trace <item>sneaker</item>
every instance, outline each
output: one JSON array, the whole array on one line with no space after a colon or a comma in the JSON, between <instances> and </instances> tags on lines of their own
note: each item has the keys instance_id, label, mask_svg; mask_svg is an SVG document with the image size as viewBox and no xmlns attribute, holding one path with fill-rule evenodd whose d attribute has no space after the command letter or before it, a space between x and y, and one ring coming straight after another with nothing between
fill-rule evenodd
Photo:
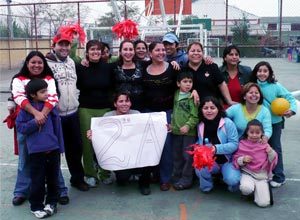
<instances>
[{"instance_id":1,"label":"sneaker","mask_svg":"<svg viewBox=\"0 0 300 220\"><path fill-rule=\"evenodd\" d=\"M42 210L38 210L36 211L31 211L32 214L37 218L42 219L48 217L48 213L46 211Z\"/></svg>"},{"instance_id":2,"label":"sneaker","mask_svg":"<svg viewBox=\"0 0 300 220\"><path fill-rule=\"evenodd\" d=\"M80 191L88 191L89 189L89 185L87 183L83 182L78 182L80 183L71 183L71 186L76 188Z\"/></svg>"},{"instance_id":3,"label":"sneaker","mask_svg":"<svg viewBox=\"0 0 300 220\"><path fill-rule=\"evenodd\" d=\"M67 196L62 196L60 197L58 203L59 201L59 204L63 205L67 205L69 202L69 197Z\"/></svg>"},{"instance_id":4,"label":"sneaker","mask_svg":"<svg viewBox=\"0 0 300 220\"><path fill-rule=\"evenodd\" d=\"M26 198L24 197L15 196L12 201L12 203L14 206L18 206L22 204L26 201Z\"/></svg>"},{"instance_id":5,"label":"sneaker","mask_svg":"<svg viewBox=\"0 0 300 220\"><path fill-rule=\"evenodd\" d=\"M101 179L102 183L106 185L109 185L113 183L116 179L115 174L112 172L110 172L109 176L107 178L103 179Z\"/></svg>"},{"instance_id":6,"label":"sneaker","mask_svg":"<svg viewBox=\"0 0 300 220\"><path fill-rule=\"evenodd\" d=\"M271 187L276 188L278 188L285 184L285 181L281 182L283 183L279 183L277 182L272 180L271 182L270 180L270 183Z\"/></svg>"},{"instance_id":7,"label":"sneaker","mask_svg":"<svg viewBox=\"0 0 300 220\"><path fill-rule=\"evenodd\" d=\"M57 208L56 205L54 205L46 204L44 210L49 216L51 216L57 212Z\"/></svg>"},{"instance_id":8,"label":"sneaker","mask_svg":"<svg viewBox=\"0 0 300 220\"><path fill-rule=\"evenodd\" d=\"M89 187L93 188L97 187L97 181L95 177L86 177L85 181L89 186Z\"/></svg>"}]
</instances>

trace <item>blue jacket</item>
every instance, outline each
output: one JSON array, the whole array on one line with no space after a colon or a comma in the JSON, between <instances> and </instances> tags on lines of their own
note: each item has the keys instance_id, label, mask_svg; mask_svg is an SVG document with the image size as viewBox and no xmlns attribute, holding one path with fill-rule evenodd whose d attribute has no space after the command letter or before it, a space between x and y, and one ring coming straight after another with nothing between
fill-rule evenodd
<instances>
[{"instance_id":1,"label":"blue jacket","mask_svg":"<svg viewBox=\"0 0 300 220\"><path fill-rule=\"evenodd\" d=\"M217 132L217 135L219 140L221 144L217 144L215 145L216 149L216 154L219 155L225 155L225 156L229 162L232 158L232 154L237 150L238 146L238 135L236 127L234 123L228 118L221 118ZM205 127L203 122L201 122L198 127L198 144L204 144L203 139L204 131Z\"/></svg>"},{"instance_id":2,"label":"blue jacket","mask_svg":"<svg viewBox=\"0 0 300 220\"><path fill-rule=\"evenodd\" d=\"M35 120L33 115L22 109L20 111L17 117L16 121L16 125L17 131L25 135L26 135L26 142L29 154L36 153L45 152L54 150L59 149L62 154L64 151L64 146L62 130L60 118L59 113L57 108L55 106L48 115L47 119L45 124L39 127ZM40 111L44 105L43 101L38 103L31 103L33 107Z\"/></svg>"},{"instance_id":3,"label":"blue jacket","mask_svg":"<svg viewBox=\"0 0 300 220\"><path fill-rule=\"evenodd\" d=\"M166 57L166 61L171 62L171 61L175 61L182 67L186 65L188 61L188 58L186 53L182 50L177 50L177 52L175 56L168 56Z\"/></svg>"},{"instance_id":4,"label":"blue jacket","mask_svg":"<svg viewBox=\"0 0 300 220\"><path fill-rule=\"evenodd\" d=\"M273 100L277 98L285 98L290 104L290 110L296 113L297 112L297 108L296 101L292 94L284 87L279 83L277 81L276 83L260 82L258 79L257 82L263 94L264 99L263 104L266 107L270 110L271 116L272 124L278 123L282 121L282 116L278 116L272 113L270 106Z\"/></svg>"}]
</instances>

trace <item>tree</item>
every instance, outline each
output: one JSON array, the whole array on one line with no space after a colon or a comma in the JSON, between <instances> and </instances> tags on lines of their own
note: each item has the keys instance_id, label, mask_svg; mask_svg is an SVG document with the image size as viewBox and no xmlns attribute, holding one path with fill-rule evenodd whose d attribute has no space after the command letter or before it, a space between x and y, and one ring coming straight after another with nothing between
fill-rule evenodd
<instances>
[{"instance_id":1,"label":"tree","mask_svg":"<svg viewBox=\"0 0 300 220\"><path fill-rule=\"evenodd\" d=\"M247 43L250 35L249 23L245 15L244 15L242 19L239 21L235 21L234 27L231 28L232 33L233 31L233 36L232 40L234 44L239 43Z\"/></svg>"}]
</instances>

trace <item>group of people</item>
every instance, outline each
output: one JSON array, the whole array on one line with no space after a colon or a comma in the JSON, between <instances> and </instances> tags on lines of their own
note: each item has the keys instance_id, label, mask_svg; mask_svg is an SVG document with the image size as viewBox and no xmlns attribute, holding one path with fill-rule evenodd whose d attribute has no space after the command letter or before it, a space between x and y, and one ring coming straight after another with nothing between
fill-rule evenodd
<instances>
[{"instance_id":1,"label":"group of people","mask_svg":"<svg viewBox=\"0 0 300 220\"><path fill-rule=\"evenodd\" d=\"M280 136L283 125L283 117L290 117L296 113L295 99L282 85L276 82L272 68L268 62L257 63L252 72L250 67L240 65L240 51L234 44L224 49L223 64L220 68L209 59L204 58L202 43L194 42L188 45L186 53L179 49L179 41L175 33L167 33L162 40L147 44L141 40L135 41L125 40L120 43L119 57L112 57L109 52L109 45L95 40L87 41L85 57L80 63L75 64L69 55L73 38L58 34L53 39L53 50L45 56L37 51L30 52L26 58L23 66L18 74L14 76L11 87L14 106L10 105L9 110L17 112L16 126L19 161L17 178L14 192L13 205L21 205L28 197L31 211L37 218L43 218L54 214L58 203L63 205L69 202L68 191L60 167L60 153L64 152L71 177L70 182L72 186L82 191L86 191L102 182L108 184L114 181L121 186L125 185L133 175L139 175L139 188L142 195L151 194L150 184L152 179L159 178L160 190L167 191L172 186L177 190L184 190L192 187L195 175L199 178L200 190L205 193L212 192L215 178L221 176L231 192L240 189L243 195L250 195L254 193L256 205L264 207L271 203L268 181L274 187L279 187L285 183ZM164 146L159 165L155 167L146 167L112 172L101 169L96 161L91 141L92 135L90 128L92 117L104 117L118 115L144 113L166 111L168 133ZM213 168L193 169L193 157L187 153L187 147L196 142L202 145L210 145L216 157ZM281 116L274 115L270 109L270 103L278 97L285 97L292 106Z\"/></svg>"}]
</instances>

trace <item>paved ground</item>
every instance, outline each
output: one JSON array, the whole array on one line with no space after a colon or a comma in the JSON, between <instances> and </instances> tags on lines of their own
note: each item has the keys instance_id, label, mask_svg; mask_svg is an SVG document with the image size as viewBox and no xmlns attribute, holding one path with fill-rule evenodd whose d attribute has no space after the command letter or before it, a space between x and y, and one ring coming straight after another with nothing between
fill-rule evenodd
<instances>
[{"instance_id":1,"label":"paved ground","mask_svg":"<svg viewBox=\"0 0 300 220\"><path fill-rule=\"evenodd\" d=\"M59 206L57 214L50 219L78 220L105 219L114 220L147 220L172 220L178 219L182 220L186 219L205 220L219 219L226 220L251 220L255 219L264 220L276 219L281 220L300 220L300 179L299 160L300 150L299 146L300 138L299 126L300 120L288 119L282 136L282 140L284 152L284 160L287 183L279 189L274 189L274 195L275 205L270 208L259 208L250 202L241 201L238 193L228 193L222 185L218 187L210 194L203 194L199 191L196 182L192 189L180 192L172 190L165 192L161 192L156 184L151 186L152 192L151 196L142 196L137 189L137 184L133 183L128 186L119 188L115 185L102 185L87 192L80 192L70 187L70 204L65 206ZM29 211L29 202L19 207L15 207L11 205L12 193L14 186L16 176L17 162L17 157L13 155L12 138L12 131L7 129L4 124L0 124L0 189L0 220L7 220L21 219L25 220L34 218ZM283 59L269 59L269 61L274 68L276 76L282 84L292 91L300 89L300 64L290 63ZM0 91L7 88L13 71L1 72ZM6 104L4 101L8 95L0 92L0 120L6 116ZM242 62L252 67L260 60L256 59L247 59ZM66 180L68 183L69 174L64 161L63 163L63 172ZM220 64L220 59L216 61Z\"/></svg>"}]
</instances>

